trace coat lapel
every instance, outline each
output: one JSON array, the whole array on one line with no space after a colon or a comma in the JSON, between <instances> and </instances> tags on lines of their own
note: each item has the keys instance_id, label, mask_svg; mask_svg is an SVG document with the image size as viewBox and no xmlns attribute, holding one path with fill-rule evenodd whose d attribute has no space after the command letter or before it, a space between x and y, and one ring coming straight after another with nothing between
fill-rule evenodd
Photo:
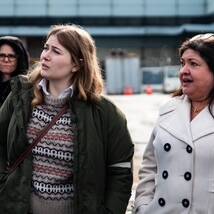
<instances>
[{"instance_id":1,"label":"coat lapel","mask_svg":"<svg viewBox=\"0 0 214 214\"><path fill-rule=\"evenodd\" d=\"M195 141L200 138L210 134L214 133L214 120L209 111L207 107L199 113L191 122L191 129L193 141ZM213 110L214 112L214 109Z\"/></svg>"},{"instance_id":2,"label":"coat lapel","mask_svg":"<svg viewBox=\"0 0 214 214\"><path fill-rule=\"evenodd\" d=\"M165 114L161 120L160 118L160 127L172 135L176 138L188 144L192 147L193 145L191 133L190 128L190 103L189 103L187 98L185 97L182 99L178 100L174 106L175 107L170 107L172 108L171 111Z\"/></svg>"}]
</instances>

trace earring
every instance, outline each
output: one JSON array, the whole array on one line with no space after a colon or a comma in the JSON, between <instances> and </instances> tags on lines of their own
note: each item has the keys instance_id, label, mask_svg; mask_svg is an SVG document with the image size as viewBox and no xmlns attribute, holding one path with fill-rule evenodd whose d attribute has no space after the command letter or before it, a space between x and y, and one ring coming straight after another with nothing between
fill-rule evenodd
<instances>
[{"instance_id":1,"label":"earring","mask_svg":"<svg viewBox=\"0 0 214 214\"><path fill-rule=\"evenodd\" d=\"M72 67L72 72L76 72L78 70L75 66L73 69Z\"/></svg>"}]
</instances>

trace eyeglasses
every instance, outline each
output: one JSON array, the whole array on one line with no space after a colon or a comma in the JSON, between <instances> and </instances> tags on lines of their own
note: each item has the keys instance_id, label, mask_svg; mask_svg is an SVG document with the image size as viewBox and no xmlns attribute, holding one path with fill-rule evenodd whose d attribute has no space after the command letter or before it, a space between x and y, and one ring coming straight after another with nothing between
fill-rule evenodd
<instances>
[{"instance_id":1,"label":"eyeglasses","mask_svg":"<svg viewBox=\"0 0 214 214\"><path fill-rule=\"evenodd\" d=\"M208 33L204 34L199 34L191 38L190 41L199 40L208 40L212 37L214 37L214 34L212 33Z\"/></svg>"},{"instance_id":2,"label":"eyeglasses","mask_svg":"<svg viewBox=\"0 0 214 214\"><path fill-rule=\"evenodd\" d=\"M6 57L7 58L9 62L14 62L17 58L17 56L13 54L8 54L0 53L0 61L5 61Z\"/></svg>"}]
</instances>

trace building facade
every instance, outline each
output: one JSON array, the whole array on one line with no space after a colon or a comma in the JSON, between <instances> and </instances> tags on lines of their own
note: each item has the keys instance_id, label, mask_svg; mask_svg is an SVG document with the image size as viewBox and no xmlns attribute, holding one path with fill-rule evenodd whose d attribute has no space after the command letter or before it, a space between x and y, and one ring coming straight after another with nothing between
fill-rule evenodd
<instances>
[{"instance_id":1,"label":"building facade","mask_svg":"<svg viewBox=\"0 0 214 214\"><path fill-rule=\"evenodd\" d=\"M172 65L178 63L177 50L182 41L195 34L209 32L214 32L214 1L210 0L128 0L33 0L11 0L3 1L0 1L0 35L13 35L21 37L25 42L33 59L38 59L40 53L45 40L45 36L49 29L50 25L66 23L73 23L81 25L87 29L95 39L98 50L98 55L101 61L104 61L105 57L110 53L112 49L121 49L129 53L133 53L139 55L141 60L141 66L153 66Z\"/></svg>"}]
</instances>

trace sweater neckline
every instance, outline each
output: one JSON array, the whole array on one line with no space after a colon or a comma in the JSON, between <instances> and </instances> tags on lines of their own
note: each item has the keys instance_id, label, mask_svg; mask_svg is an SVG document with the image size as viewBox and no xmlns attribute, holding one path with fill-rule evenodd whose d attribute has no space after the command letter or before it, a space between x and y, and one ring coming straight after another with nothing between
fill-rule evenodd
<instances>
[{"instance_id":1,"label":"sweater neckline","mask_svg":"<svg viewBox=\"0 0 214 214\"><path fill-rule=\"evenodd\" d=\"M44 93L44 103L48 105L52 105L58 107L63 107L65 105L69 98L69 96L68 96L61 98L56 98L50 95L45 95Z\"/></svg>"}]
</instances>

